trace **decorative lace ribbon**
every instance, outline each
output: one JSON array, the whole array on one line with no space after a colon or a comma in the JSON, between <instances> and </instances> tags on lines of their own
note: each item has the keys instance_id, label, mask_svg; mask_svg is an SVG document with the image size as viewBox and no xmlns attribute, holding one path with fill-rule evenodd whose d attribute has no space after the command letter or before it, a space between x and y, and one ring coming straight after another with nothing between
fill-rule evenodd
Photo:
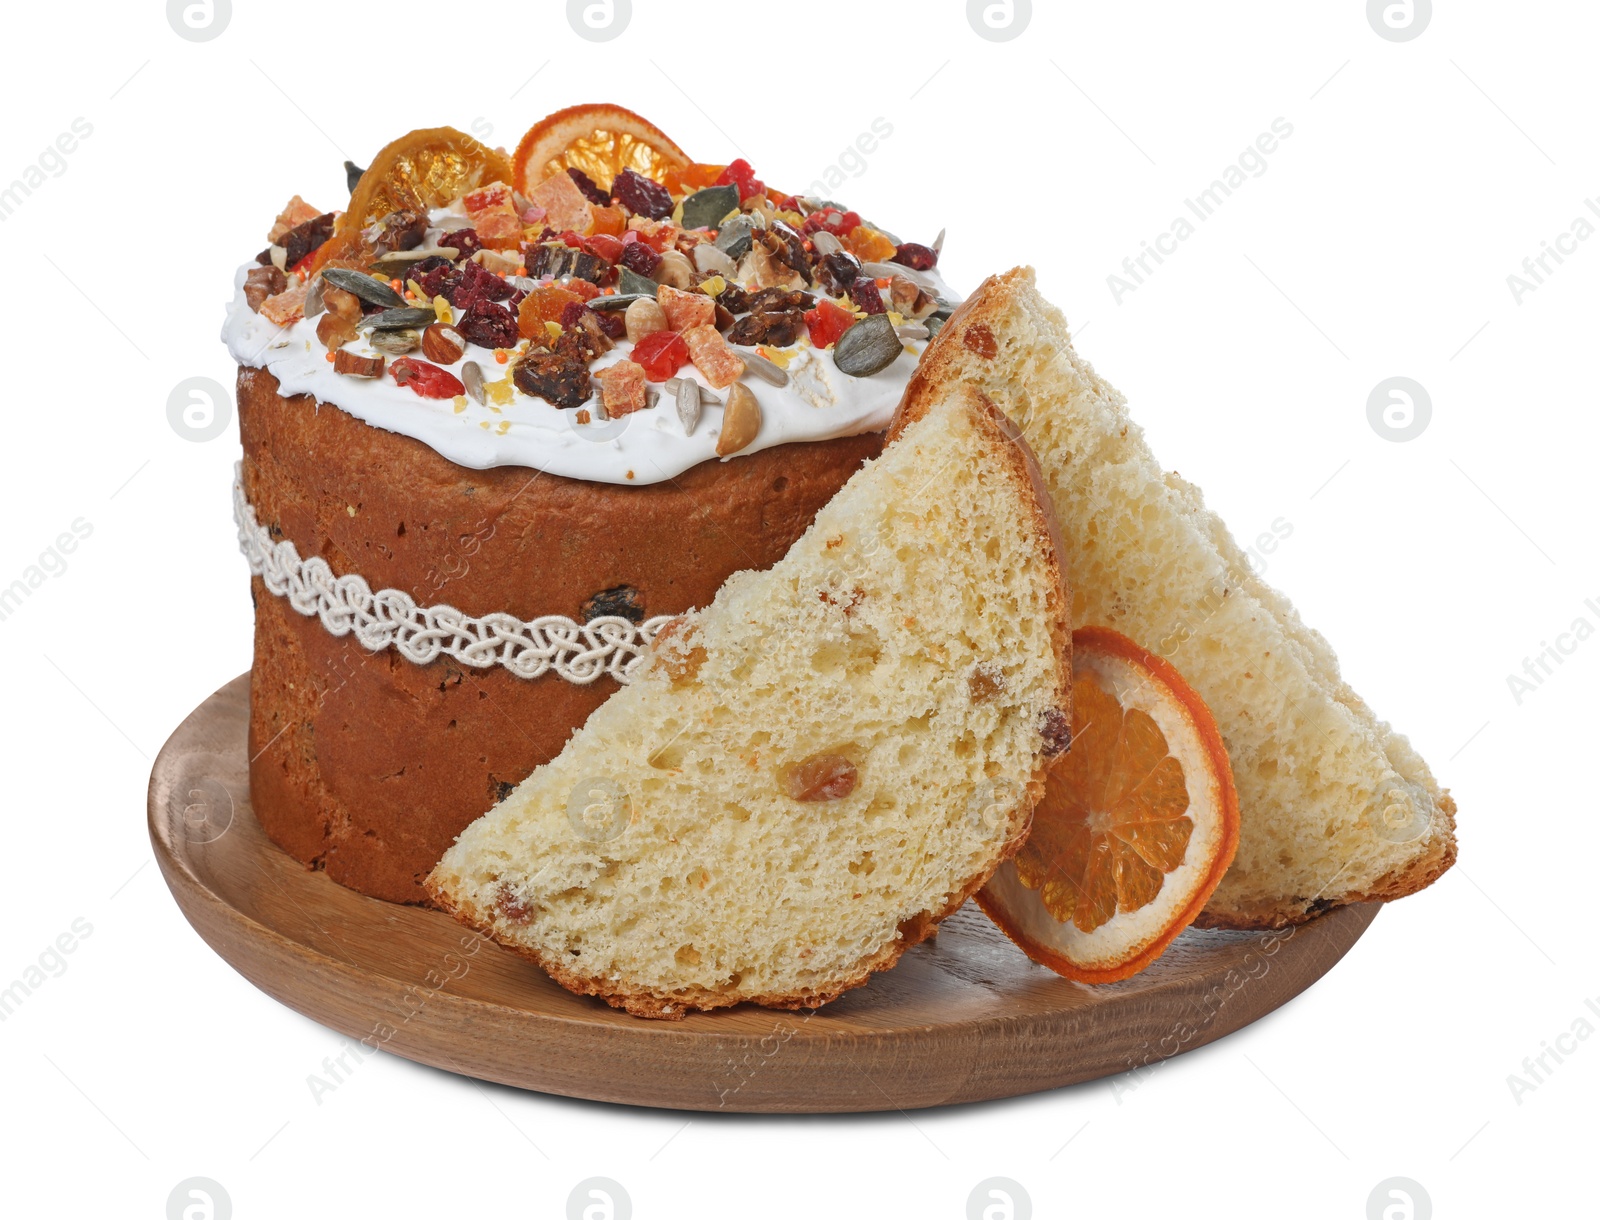
<instances>
[{"instance_id":1,"label":"decorative lace ribbon","mask_svg":"<svg viewBox=\"0 0 1600 1220\"><path fill-rule=\"evenodd\" d=\"M242 481L236 473L233 500L240 547L251 569L274 595L285 597L300 615L318 617L325 629L338 638L353 633L362 646L376 652L392 645L407 660L423 665L445 655L478 669L500 665L522 678L537 678L550 671L574 684L587 685L605 673L625 683L668 616L658 616L639 624L618 616L599 617L583 623L561 616L543 616L528 622L508 614L468 615L448 605L420 606L408 594L391 588L375 592L357 575L335 576L321 557L302 559L291 541L274 542L245 497Z\"/></svg>"}]
</instances>

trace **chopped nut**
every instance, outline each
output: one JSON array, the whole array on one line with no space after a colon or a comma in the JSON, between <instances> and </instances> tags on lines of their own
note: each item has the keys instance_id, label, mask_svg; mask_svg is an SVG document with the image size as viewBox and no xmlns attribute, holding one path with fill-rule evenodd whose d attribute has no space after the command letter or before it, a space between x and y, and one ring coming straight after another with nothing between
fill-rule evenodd
<instances>
[{"instance_id":1,"label":"chopped nut","mask_svg":"<svg viewBox=\"0 0 1600 1220\"><path fill-rule=\"evenodd\" d=\"M334 372L364 378L377 378L383 374L385 361L382 356L363 357L351 352L340 350L335 355L333 366Z\"/></svg>"},{"instance_id":2,"label":"chopped nut","mask_svg":"<svg viewBox=\"0 0 1600 1220\"><path fill-rule=\"evenodd\" d=\"M753 393L745 385L736 383L730 389L716 448L717 456L726 456L744 449L756 438L762 423L761 409Z\"/></svg>"},{"instance_id":3,"label":"chopped nut","mask_svg":"<svg viewBox=\"0 0 1600 1220\"><path fill-rule=\"evenodd\" d=\"M674 249L664 251L652 276L658 283L678 289L686 289L692 287L698 278L694 267L687 256Z\"/></svg>"},{"instance_id":4,"label":"chopped nut","mask_svg":"<svg viewBox=\"0 0 1600 1220\"><path fill-rule=\"evenodd\" d=\"M323 314L318 322L316 330L317 338L328 351L334 351L357 337L358 331L356 324L329 310Z\"/></svg>"},{"instance_id":5,"label":"chopped nut","mask_svg":"<svg viewBox=\"0 0 1600 1220\"><path fill-rule=\"evenodd\" d=\"M838 800L847 797L855 790L858 780L858 770L851 760L837 753L825 752L813 755L786 769L783 776L786 794L796 801L811 802Z\"/></svg>"},{"instance_id":6,"label":"chopped nut","mask_svg":"<svg viewBox=\"0 0 1600 1220\"><path fill-rule=\"evenodd\" d=\"M288 287L286 275L275 266L257 266L247 272L243 290L247 303L253 312L259 312L263 303L270 297L282 293Z\"/></svg>"},{"instance_id":7,"label":"chopped nut","mask_svg":"<svg viewBox=\"0 0 1600 1220\"><path fill-rule=\"evenodd\" d=\"M467 344L465 338L452 326L437 323L427 327L422 334L422 349L425 356L432 361L444 365L454 364L463 357Z\"/></svg>"}]
</instances>

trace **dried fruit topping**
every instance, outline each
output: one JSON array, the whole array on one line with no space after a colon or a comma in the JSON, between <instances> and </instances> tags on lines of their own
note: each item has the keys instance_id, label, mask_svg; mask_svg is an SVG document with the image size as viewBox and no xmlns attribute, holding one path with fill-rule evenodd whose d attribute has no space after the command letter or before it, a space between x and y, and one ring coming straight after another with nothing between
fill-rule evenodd
<instances>
[{"instance_id":1,"label":"dried fruit topping","mask_svg":"<svg viewBox=\"0 0 1600 1220\"><path fill-rule=\"evenodd\" d=\"M825 231L842 238L863 224L859 214L853 211L841 211L838 207L827 206L812 213L806 218L802 226L802 232L807 236L819 231Z\"/></svg>"},{"instance_id":2,"label":"dried fruit topping","mask_svg":"<svg viewBox=\"0 0 1600 1220\"><path fill-rule=\"evenodd\" d=\"M608 418L617 418L644 409L648 404L645 369L633 361L625 359L597 373L595 378L600 382L602 404Z\"/></svg>"},{"instance_id":3,"label":"dried fruit topping","mask_svg":"<svg viewBox=\"0 0 1600 1220\"><path fill-rule=\"evenodd\" d=\"M285 265L294 268L322 246L332 235L335 219L334 213L325 213L302 223L285 233L275 244L285 249Z\"/></svg>"},{"instance_id":4,"label":"dried fruit topping","mask_svg":"<svg viewBox=\"0 0 1600 1220\"><path fill-rule=\"evenodd\" d=\"M627 308L625 315L625 329L627 338L636 344L649 335L667 330L668 322L664 311L656 300L642 297L633 301Z\"/></svg>"},{"instance_id":5,"label":"dried fruit topping","mask_svg":"<svg viewBox=\"0 0 1600 1220\"><path fill-rule=\"evenodd\" d=\"M455 248L459 253L459 259L468 259L484 247L475 229L471 228L463 228L444 233L439 237L437 245Z\"/></svg>"},{"instance_id":6,"label":"dried fruit topping","mask_svg":"<svg viewBox=\"0 0 1600 1220\"><path fill-rule=\"evenodd\" d=\"M741 383L733 383L730 388L716 447L717 456L725 456L740 451L753 442L759 432L762 422L762 414L759 404L752 391Z\"/></svg>"},{"instance_id":7,"label":"dried fruit topping","mask_svg":"<svg viewBox=\"0 0 1600 1220\"><path fill-rule=\"evenodd\" d=\"M890 366L905 350L902 342L887 314L877 314L862 319L852 326L837 340L834 350L834 360L837 367L846 374L858 377L870 376Z\"/></svg>"},{"instance_id":8,"label":"dried fruit topping","mask_svg":"<svg viewBox=\"0 0 1600 1220\"><path fill-rule=\"evenodd\" d=\"M733 185L738 188L740 202L763 195L767 192L765 184L754 176L753 169L747 160L740 158L728 165L716 181L716 185Z\"/></svg>"},{"instance_id":9,"label":"dried fruit topping","mask_svg":"<svg viewBox=\"0 0 1600 1220\"><path fill-rule=\"evenodd\" d=\"M529 201L547 212L546 223L557 230L587 231L592 223L593 205L566 172L558 172L548 177L529 193Z\"/></svg>"},{"instance_id":10,"label":"dried fruit topping","mask_svg":"<svg viewBox=\"0 0 1600 1220\"><path fill-rule=\"evenodd\" d=\"M594 235L607 235L621 237L627 227L627 213L620 207L608 206L593 208L592 231Z\"/></svg>"},{"instance_id":11,"label":"dried fruit topping","mask_svg":"<svg viewBox=\"0 0 1600 1220\"><path fill-rule=\"evenodd\" d=\"M536 279L548 278L557 279L575 278L597 283L609 272L607 261L588 251L561 241L522 246L523 260L529 276Z\"/></svg>"},{"instance_id":12,"label":"dried fruit topping","mask_svg":"<svg viewBox=\"0 0 1600 1220\"><path fill-rule=\"evenodd\" d=\"M566 172L581 194L592 204L599 206L605 206L610 204L610 197L608 193L600 188L586 173L576 167L568 167Z\"/></svg>"},{"instance_id":13,"label":"dried fruit topping","mask_svg":"<svg viewBox=\"0 0 1600 1220\"><path fill-rule=\"evenodd\" d=\"M861 225L851 230L843 239L847 248L864 262L885 262L897 253L898 247L884 234L867 226Z\"/></svg>"},{"instance_id":14,"label":"dried fruit topping","mask_svg":"<svg viewBox=\"0 0 1600 1220\"><path fill-rule=\"evenodd\" d=\"M885 314L887 309L875 280L865 277L859 277L849 285L849 295L852 301L866 314Z\"/></svg>"},{"instance_id":15,"label":"dried fruit topping","mask_svg":"<svg viewBox=\"0 0 1600 1220\"><path fill-rule=\"evenodd\" d=\"M666 218L672 214L674 206L670 193L659 183L647 178L631 168L625 168L613 180L611 189L612 197L633 213L658 220Z\"/></svg>"},{"instance_id":16,"label":"dried fruit topping","mask_svg":"<svg viewBox=\"0 0 1600 1220\"><path fill-rule=\"evenodd\" d=\"M752 313L784 311L798 309L804 310L812 307L815 303L815 298L812 294L799 290L780 287L762 289L749 295L745 307Z\"/></svg>"},{"instance_id":17,"label":"dried fruit topping","mask_svg":"<svg viewBox=\"0 0 1600 1220\"><path fill-rule=\"evenodd\" d=\"M744 370L744 363L737 354L731 350L723 337L712 325L701 325L684 332L682 336L689 349L691 360L713 388L725 388L736 382Z\"/></svg>"},{"instance_id":18,"label":"dried fruit topping","mask_svg":"<svg viewBox=\"0 0 1600 1220\"><path fill-rule=\"evenodd\" d=\"M327 311L319 318L316 333L318 341L330 352L342 347L356 338L358 334L357 323L331 311Z\"/></svg>"},{"instance_id":19,"label":"dried fruit topping","mask_svg":"<svg viewBox=\"0 0 1600 1220\"><path fill-rule=\"evenodd\" d=\"M897 251L890 261L904 265L918 271L928 271L936 266L938 259L938 252L930 247L914 243L903 243L898 246Z\"/></svg>"},{"instance_id":20,"label":"dried fruit topping","mask_svg":"<svg viewBox=\"0 0 1600 1220\"><path fill-rule=\"evenodd\" d=\"M551 322L559 323L563 313L569 304L583 304L577 294L567 289L554 285L546 285L532 289L518 307L518 323L520 336L542 343L546 335L545 324Z\"/></svg>"},{"instance_id":21,"label":"dried fruit topping","mask_svg":"<svg viewBox=\"0 0 1600 1220\"><path fill-rule=\"evenodd\" d=\"M467 341L486 348L496 349L514 347L520 338L517 317L509 307L478 299L457 319L456 328Z\"/></svg>"},{"instance_id":22,"label":"dried fruit topping","mask_svg":"<svg viewBox=\"0 0 1600 1220\"><path fill-rule=\"evenodd\" d=\"M578 408L591 396L590 375L586 361L568 354L535 350L528 352L513 366L511 376L515 387L527 395L539 397L559 408Z\"/></svg>"},{"instance_id":23,"label":"dried fruit topping","mask_svg":"<svg viewBox=\"0 0 1600 1220\"><path fill-rule=\"evenodd\" d=\"M382 255L397 251L411 250L422 243L428 226L428 215L421 211L404 209L391 212L374 223L363 234L374 255Z\"/></svg>"},{"instance_id":24,"label":"dried fruit topping","mask_svg":"<svg viewBox=\"0 0 1600 1220\"><path fill-rule=\"evenodd\" d=\"M320 210L305 202L297 193L285 206L276 219L266 239L272 244L279 244L282 237L292 229L319 216Z\"/></svg>"},{"instance_id":25,"label":"dried fruit topping","mask_svg":"<svg viewBox=\"0 0 1600 1220\"><path fill-rule=\"evenodd\" d=\"M621 257L624 247L622 240L617 236L597 232L589 237L587 243L594 254L608 263L615 264Z\"/></svg>"},{"instance_id":26,"label":"dried fruit topping","mask_svg":"<svg viewBox=\"0 0 1600 1220\"><path fill-rule=\"evenodd\" d=\"M682 336L670 330L660 330L642 337L636 344L631 356L650 381L660 383L677 374L683 365L689 362L689 349Z\"/></svg>"},{"instance_id":27,"label":"dried fruit topping","mask_svg":"<svg viewBox=\"0 0 1600 1220\"><path fill-rule=\"evenodd\" d=\"M449 259L442 256L432 256L418 262L411 270L410 277L429 298L445 296L448 301L453 286L461 280L462 274Z\"/></svg>"},{"instance_id":28,"label":"dried fruit topping","mask_svg":"<svg viewBox=\"0 0 1600 1220\"><path fill-rule=\"evenodd\" d=\"M850 286L861 274L861 263L855 256L842 249L824 256L815 262L813 271L817 284L833 296L841 296L847 293Z\"/></svg>"},{"instance_id":29,"label":"dried fruit topping","mask_svg":"<svg viewBox=\"0 0 1600 1220\"><path fill-rule=\"evenodd\" d=\"M459 309L466 310L481 302L502 302L514 294L515 288L503 278L487 270L477 263L468 261L461 266L459 279L446 285L443 294L450 303Z\"/></svg>"},{"instance_id":30,"label":"dried fruit topping","mask_svg":"<svg viewBox=\"0 0 1600 1220\"><path fill-rule=\"evenodd\" d=\"M252 267L247 273L243 290L248 305L252 311L259 312L266 299L283 292L287 287L287 276L274 265Z\"/></svg>"},{"instance_id":31,"label":"dried fruit topping","mask_svg":"<svg viewBox=\"0 0 1600 1220\"><path fill-rule=\"evenodd\" d=\"M620 259L620 265L642 276L648 278L652 277L660 263L662 257L646 241L638 240L625 244Z\"/></svg>"},{"instance_id":32,"label":"dried fruit topping","mask_svg":"<svg viewBox=\"0 0 1600 1220\"><path fill-rule=\"evenodd\" d=\"M995 663L981 663L972 670L968 679L970 698L975 703L989 702L1006 690L1004 672Z\"/></svg>"},{"instance_id":33,"label":"dried fruit topping","mask_svg":"<svg viewBox=\"0 0 1600 1220\"><path fill-rule=\"evenodd\" d=\"M446 370L426 362L409 357L403 357L392 362L389 371L398 385L406 386L422 397L432 399L447 399L465 393L465 388L459 379Z\"/></svg>"},{"instance_id":34,"label":"dried fruit topping","mask_svg":"<svg viewBox=\"0 0 1600 1220\"><path fill-rule=\"evenodd\" d=\"M805 328L805 313L798 309L789 310L753 312L737 320L727 334L727 342L741 346L753 346L764 344L776 347L786 347L795 343Z\"/></svg>"},{"instance_id":35,"label":"dried fruit topping","mask_svg":"<svg viewBox=\"0 0 1600 1220\"><path fill-rule=\"evenodd\" d=\"M731 313L735 314L746 312L750 307L751 295L740 285L728 279L721 292L717 294L717 304Z\"/></svg>"},{"instance_id":36,"label":"dried fruit topping","mask_svg":"<svg viewBox=\"0 0 1600 1220\"><path fill-rule=\"evenodd\" d=\"M1052 707L1045 710L1041 717L1040 731L1044 744L1043 755L1047 758L1054 758L1067 751L1071 744L1073 735L1071 721L1061 710Z\"/></svg>"},{"instance_id":37,"label":"dried fruit topping","mask_svg":"<svg viewBox=\"0 0 1600 1220\"><path fill-rule=\"evenodd\" d=\"M783 776L786 794L796 801L811 802L838 800L849 796L855 790L858 780L858 770L851 760L837 753L825 752L813 755L786 769Z\"/></svg>"},{"instance_id":38,"label":"dried fruit topping","mask_svg":"<svg viewBox=\"0 0 1600 1220\"><path fill-rule=\"evenodd\" d=\"M424 355L430 360L442 365L454 364L464 356L468 341L456 327L443 324L433 324L422 331L421 344Z\"/></svg>"},{"instance_id":39,"label":"dried fruit topping","mask_svg":"<svg viewBox=\"0 0 1600 1220\"><path fill-rule=\"evenodd\" d=\"M286 326L303 316L304 308L309 288L309 284L294 284L283 291L265 299L258 311L259 315L278 326Z\"/></svg>"},{"instance_id":40,"label":"dried fruit topping","mask_svg":"<svg viewBox=\"0 0 1600 1220\"><path fill-rule=\"evenodd\" d=\"M322 299L326 313L337 316L353 325L360 321L363 313L362 301L357 295L336 286L325 271L323 275L325 282L323 286Z\"/></svg>"},{"instance_id":41,"label":"dried fruit topping","mask_svg":"<svg viewBox=\"0 0 1600 1220\"><path fill-rule=\"evenodd\" d=\"M664 284L657 292L657 302L664 313L667 325L671 330L682 331L700 325L713 324L715 312L715 302L708 296L695 292L686 292Z\"/></svg>"},{"instance_id":42,"label":"dried fruit topping","mask_svg":"<svg viewBox=\"0 0 1600 1220\"><path fill-rule=\"evenodd\" d=\"M554 346L556 351L580 357L585 363L610 350L614 345L600 324L598 315L580 302L566 306L559 324L562 328L562 334Z\"/></svg>"},{"instance_id":43,"label":"dried fruit topping","mask_svg":"<svg viewBox=\"0 0 1600 1220\"><path fill-rule=\"evenodd\" d=\"M336 373L365 378L378 378L383 374L385 361L382 356L365 357L341 350L335 353L333 368Z\"/></svg>"}]
</instances>

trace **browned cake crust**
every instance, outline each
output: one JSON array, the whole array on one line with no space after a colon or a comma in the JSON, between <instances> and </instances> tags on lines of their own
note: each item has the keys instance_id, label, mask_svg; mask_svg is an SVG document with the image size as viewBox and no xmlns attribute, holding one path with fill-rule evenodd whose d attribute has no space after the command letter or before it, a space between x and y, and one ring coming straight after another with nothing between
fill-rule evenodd
<instances>
[{"instance_id":1,"label":"browned cake crust","mask_svg":"<svg viewBox=\"0 0 1600 1220\"><path fill-rule=\"evenodd\" d=\"M399 588L424 605L446 603L473 615L502 611L524 618L622 613L640 620L705 605L732 572L775 564L860 464L881 450L881 434L784 445L726 462L709 461L663 483L635 487L590 483L513 467L477 471L457 466L417 440L378 429L306 395L284 398L266 370L240 368L238 392L245 492L261 524L306 556L321 555L336 575L359 574L373 588ZM334 638L315 617L304 617L252 579L256 618L249 743L252 805L270 839L349 888L393 901L426 903L422 881L458 832L551 756L617 685L607 676L581 687L553 674L529 680L499 668L475 670L447 657L419 667L390 650L371 654L352 637Z\"/></svg>"}]
</instances>

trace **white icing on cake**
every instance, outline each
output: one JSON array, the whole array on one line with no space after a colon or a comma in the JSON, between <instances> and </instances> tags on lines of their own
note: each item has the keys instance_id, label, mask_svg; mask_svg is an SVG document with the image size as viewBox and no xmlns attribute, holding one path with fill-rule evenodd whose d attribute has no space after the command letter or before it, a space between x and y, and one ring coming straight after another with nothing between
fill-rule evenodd
<instances>
[{"instance_id":1,"label":"white icing on cake","mask_svg":"<svg viewBox=\"0 0 1600 1220\"><path fill-rule=\"evenodd\" d=\"M282 329L251 310L242 291L249 264L239 268L221 337L239 365L266 369L278 380L282 395L309 394L373 426L420 440L454 463L474 469L519 465L566 477L616 484L648 484L667 480L714 456L724 408L707 404L693 434L686 436L671 395L662 392L657 406L614 420L578 425L575 412L520 393L504 408L467 401L462 411L449 399L424 399L389 376L371 380L335 373L316 334L317 319L301 319ZM916 341L885 370L869 377L854 378L837 370L831 351L819 351L802 338L788 366L789 385L779 388L748 374L743 380L761 405L763 422L755 441L725 461L783 443L820 440L886 428L926 342ZM508 366L496 363L492 350L470 344L463 360L476 360L489 382L509 375ZM627 357L633 345L624 339L590 366L594 372ZM943 299L958 301L934 272L922 272ZM360 356L377 354L364 335L346 346ZM679 375L705 382L693 365L685 365ZM727 390L712 391L725 401ZM459 376L460 363L448 367Z\"/></svg>"}]
</instances>

